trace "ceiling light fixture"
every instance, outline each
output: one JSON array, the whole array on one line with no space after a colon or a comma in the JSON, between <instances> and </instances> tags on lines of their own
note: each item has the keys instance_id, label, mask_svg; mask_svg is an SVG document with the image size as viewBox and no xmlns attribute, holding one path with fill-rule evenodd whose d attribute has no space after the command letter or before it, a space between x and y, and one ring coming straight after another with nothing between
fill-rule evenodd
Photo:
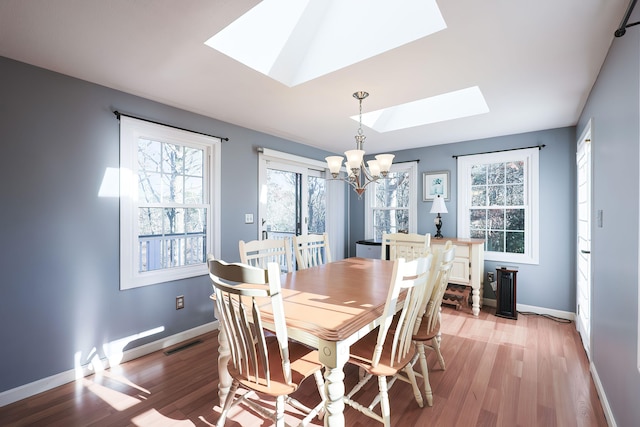
<instances>
[{"instance_id":1,"label":"ceiling light fixture","mask_svg":"<svg viewBox=\"0 0 640 427\"><path fill-rule=\"evenodd\" d=\"M367 185L381 178L386 178L391 167L394 156L393 154L380 154L375 156L375 160L371 160L367 161L368 169L364 164L364 154L363 145L366 138L363 133L362 126L362 101L370 95L364 91L358 91L353 94L354 98L358 99L359 103L359 128L355 136L356 144L356 150L345 151L348 178L338 178L344 157L340 156L330 156L325 158L331 173L333 179L341 179L351 185L360 198L364 192Z\"/></svg>"}]
</instances>

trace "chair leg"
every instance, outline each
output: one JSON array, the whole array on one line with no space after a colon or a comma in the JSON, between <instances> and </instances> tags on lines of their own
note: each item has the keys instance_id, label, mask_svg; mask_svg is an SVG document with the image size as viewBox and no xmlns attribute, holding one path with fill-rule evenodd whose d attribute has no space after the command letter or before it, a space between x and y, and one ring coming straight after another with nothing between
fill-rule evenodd
<instances>
[{"instance_id":1,"label":"chair leg","mask_svg":"<svg viewBox=\"0 0 640 427\"><path fill-rule=\"evenodd\" d=\"M425 346L423 342L416 342L416 346L419 357L421 371L423 379L423 384L425 395L426 400L428 406L433 406L433 396L432 391L429 380L428 368L425 351Z\"/></svg>"},{"instance_id":2,"label":"chair leg","mask_svg":"<svg viewBox=\"0 0 640 427\"><path fill-rule=\"evenodd\" d=\"M221 413L220 417L216 423L216 427L223 427L225 423L228 412L231 407L237 390L239 386L239 382L234 379L226 397Z\"/></svg>"},{"instance_id":3,"label":"chair leg","mask_svg":"<svg viewBox=\"0 0 640 427\"><path fill-rule=\"evenodd\" d=\"M282 396L277 396L275 404L275 410L274 419L276 427L285 427L284 414L285 396L281 395Z\"/></svg>"},{"instance_id":4,"label":"chair leg","mask_svg":"<svg viewBox=\"0 0 640 427\"><path fill-rule=\"evenodd\" d=\"M385 376L378 376L378 381L380 397L380 401L382 421L385 427L390 427L390 408L387 383Z\"/></svg>"},{"instance_id":5,"label":"chair leg","mask_svg":"<svg viewBox=\"0 0 640 427\"><path fill-rule=\"evenodd\" d=\"M424 407L424 404L421 392L418 386L415 373L412 368L413 367L409 364L402 370L406 373L413 390L416 401L421 408Z\"/></svg>"},{"instance_id":6,"label":"chair leg","mask_svg":"<svg viewBox=\"0 0 640 427\"><path fill-rule=\"evenodd\" d=\"M442 370L446 370L445 362L440 349L440 342L438 339L434 338L433 340L432 338L432 345L434 350L435 350L438 360L440 366L441 366Z\"/></svg>"},{"instance_id":7,"label":"chair leg","mask_svg":"<svg viewBox=\"0 0 640 427\"><path fill-rule=\"evenodd\" d=\"M318 418L321 419L323 418L325 409L324 408L324 404L326 401L326 395L324 387L325 385L323 377L321 370L319 370L314 373L314 376L317 386L321 399L322 406L318 412Z\"/></svg>"}]
</instances>

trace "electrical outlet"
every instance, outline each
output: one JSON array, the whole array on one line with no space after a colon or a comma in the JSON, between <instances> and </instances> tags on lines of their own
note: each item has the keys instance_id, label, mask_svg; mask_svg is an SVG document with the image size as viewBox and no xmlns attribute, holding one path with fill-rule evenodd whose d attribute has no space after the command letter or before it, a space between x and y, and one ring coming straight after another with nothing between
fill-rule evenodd
<instances>
[{"instance_id":1,"label":"electrical outlet","mask_svg":"<svg viewBox=\"0 0 640 427\"><path fill-rule=\"evenodd\" d=\"M494 274L493 272L489 272L488 271L487 276L489 282L493 282L494 280Z\"/></svg>"},{"instance_id":2,"label":"electrical outlet","mask_svg":"<svg viewBox=\"0 0 640 427\"><path fill-rule=\"evenodd\" d=\"M176 299L176 310L183 309L184 307L184 297L183 295L181 296L177 296Z\"/></svg>"}]
</instances>

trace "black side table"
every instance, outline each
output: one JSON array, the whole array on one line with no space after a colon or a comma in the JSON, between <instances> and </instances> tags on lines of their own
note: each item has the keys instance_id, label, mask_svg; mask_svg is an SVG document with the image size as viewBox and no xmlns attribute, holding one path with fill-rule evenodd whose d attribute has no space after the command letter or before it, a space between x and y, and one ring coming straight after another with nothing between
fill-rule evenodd
<instances>
[{"instance_id":1,"label":"black side table","mask_svg":"<svg viewBox=\"0 0 640 427\"><path fill-rule=\"evenodd\" d=\"M505 268L496 269L497 281L496 312L496 316L517 320L516 299L516 288L517 270Z\"/></svg>"}]
</instances>

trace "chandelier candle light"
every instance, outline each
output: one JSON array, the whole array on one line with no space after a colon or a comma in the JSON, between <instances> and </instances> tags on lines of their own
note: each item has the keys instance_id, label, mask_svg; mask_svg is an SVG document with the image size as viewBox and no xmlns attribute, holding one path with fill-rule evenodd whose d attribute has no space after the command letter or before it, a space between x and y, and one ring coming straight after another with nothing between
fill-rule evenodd
<instances>
[{"instance_id":1,"label":"chandelier candle light","mask_svg":"<svg viewBox=\"0 0 640 427\"><path fill-rule=\"evenodd\" d=\"M369 94L363 91L358 91L353 94L354 98L358 99L359 103L359 128L355 137L356 141L356 149L345 152L348 175L348 179L343 178L341 179L350 184L360 198L364 192L367 185L381 178L386 178L390 169L392 163L395 156L391 154L380 154L375 156L375 160L371 160L367 161L368 169L365 167L363 158L365 153L363 149L363 145L366 138L363 133L362 126L362 100L366 98ZM331 173L333 179L338 179L344 158L341 156L330 156L325 158Z\"/></svg>"},{"instance_id":2,"label":"chandelier candle light","mask_svg":"<svg viewBox=\"0 0 640 427\"><path fill-rule=\"evenodd\" d=\"M437 232L434 238L439 239L443 238L443 235L441 233L442 221L440 213L448 213L444 200L439 194L433 201L432 207L429 213L438 213L434 220L437 230Z\"/></svg>"}]
</instances>

